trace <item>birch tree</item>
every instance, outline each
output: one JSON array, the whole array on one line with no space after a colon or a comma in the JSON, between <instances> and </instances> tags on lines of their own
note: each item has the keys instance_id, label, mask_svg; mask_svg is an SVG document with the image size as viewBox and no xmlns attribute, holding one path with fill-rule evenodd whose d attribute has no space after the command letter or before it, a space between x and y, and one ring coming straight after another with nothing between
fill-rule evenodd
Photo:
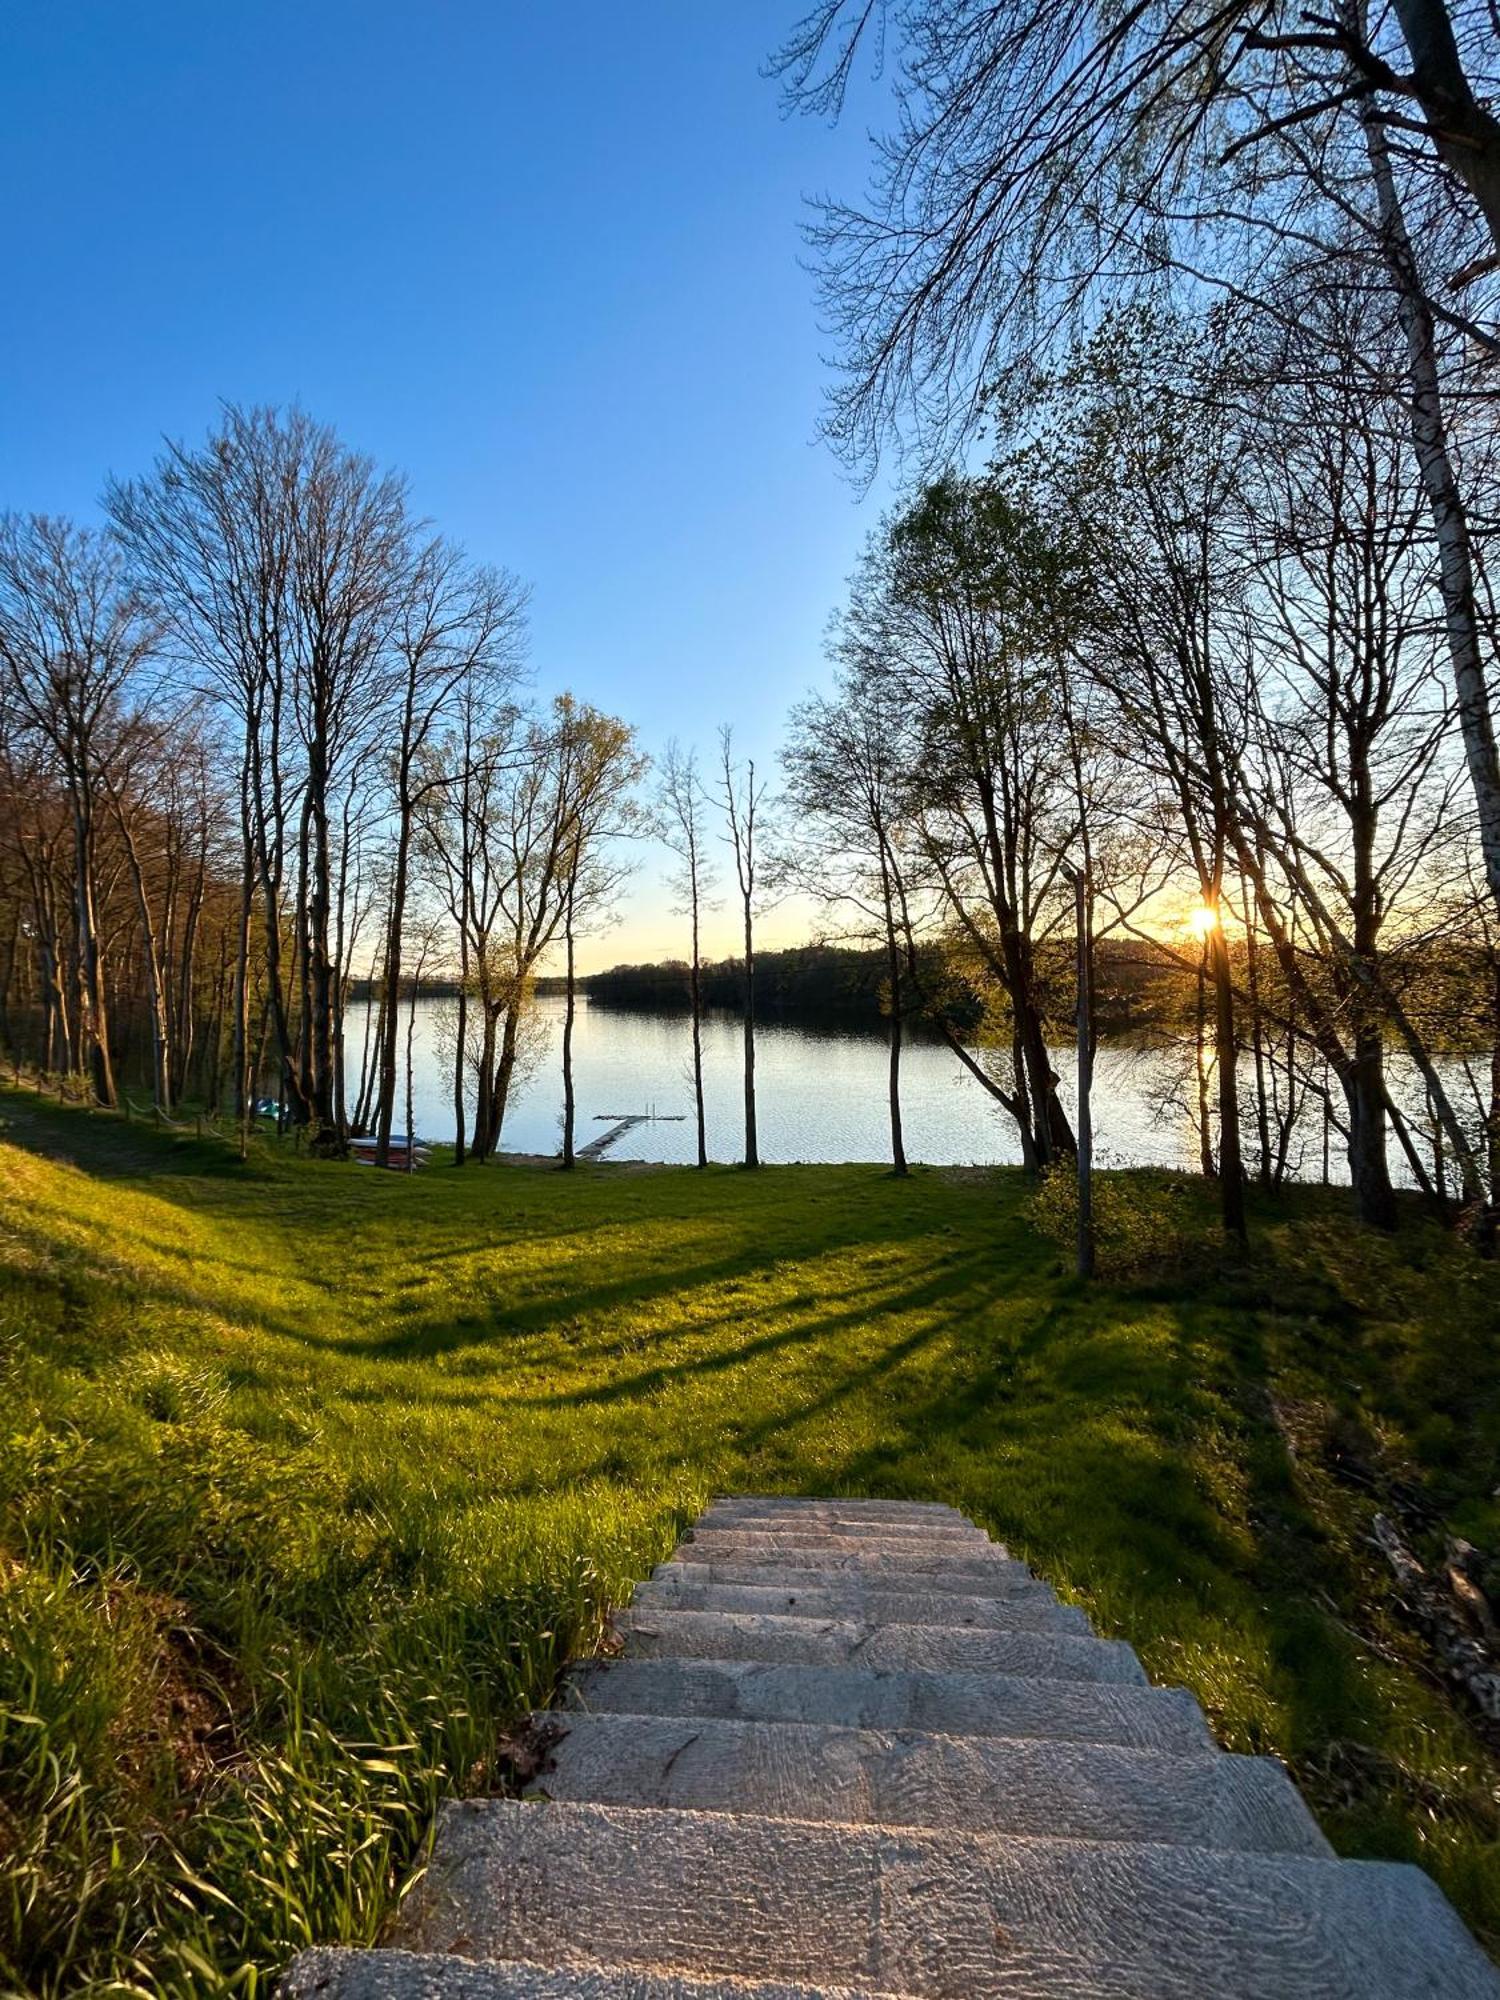
<instances>
[{"instance_id":1,"label":"birch tree","mask_svg":"<svg viewBox=\"0 0 1500 2000\"><path fill-rule=\"evenodd\" d=\"M683 749L675 738L667 743L657 797L664 841L679 863L678 885L685 904L689 925L688 983L691 1032L691 1075L693 1091L697 1166L704 1170L708 1165L702 1043L701 923L706 897L711 887L704 813L706 803L694 749Z\"/></svg>"},{"instance_id":2,"label":"birch tree","mask_svg":"<svg viewBox=\"0 0 1500 2000\"><path fill-rule=\"evenodd\" d=\"M125 580L117 553L97 535L64 519L10 515L0 518L0 670L11 715L47 747L64 790L70 819L78 1045L87 1052L94 1095L102 1105L116 1102L101 932L98 867L105 775L123 717L122 706L157 642L157 627Z\"/></svg>"}]
</instances>

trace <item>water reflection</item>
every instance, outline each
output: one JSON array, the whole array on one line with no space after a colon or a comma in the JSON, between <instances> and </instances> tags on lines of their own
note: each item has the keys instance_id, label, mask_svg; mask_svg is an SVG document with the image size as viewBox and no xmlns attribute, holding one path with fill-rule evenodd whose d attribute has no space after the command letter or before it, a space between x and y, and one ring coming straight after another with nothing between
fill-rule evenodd
<instances>
[{"instance_id":1,"label":"water reflection","mask_svg":"<svg viewBox=\"0 0 1500 2000\"><path fill-rule=\"evenodd\" d=\"M760 1151L767 1163L877 1161L888 1157L887 1050L881 1034L763 1022L756 1039ZM602 1117L655 1110L659 1121L634 1127L608 1156L687 1164L695 1158L688 1017L593 1006L581 1000L574 1035L580 1145L603 1132ZM1197 1136L1169 1061L1157 1052L1110 1045L1098 1053L1094 1100L1096 1142L1101 1163L1197 1169ZM941 1165L1018 1163L1019 1151L1011 1121L940 1043L913 1042L903 1056L902 1101L907 1153L912 1160ZM551 1154L560 1145L560 999L540 1001L540 1059L508 1111L502 1143L506 1151ZM742 1148L741 1031L737 1017L718 1014L703 1024L709 1153L716 1161L734 1161ZM452 1089L442 1029L443 1002L420 1002L417 1007L414 1042L414 1115L419 1135L442 1142L453 1137ZM1293 1141L1292 1168L1315 1178L1323 1171L1320 1118ZM363 1009L355 1008L348 1024L347 1045L356 1059L364 1029ZM1072 1075L1072 1051L1058 1050L1056 1064L1065 1080ZM1341 1178L1340 1143L1334 1134L1331 1162L1334 1178Z\"/></svg>"}]
</instances>

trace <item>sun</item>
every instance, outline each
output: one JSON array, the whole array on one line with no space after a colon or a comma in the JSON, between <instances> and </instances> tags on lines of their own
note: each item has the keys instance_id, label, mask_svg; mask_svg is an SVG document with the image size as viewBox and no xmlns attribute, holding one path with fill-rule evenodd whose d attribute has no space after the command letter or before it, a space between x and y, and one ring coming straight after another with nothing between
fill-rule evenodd
<instances>
[{"instance_id":1,"label":"sun","mask_svg":"<svg viewBox=\"0 0 1500 2000\"><path fill-rule=\"evenodd\" d=\"M1215 932L1219 924L1218 914L1214 906L1202 905L1189 912L1188 925L1194 935L1205 942Z\"/></svg>"}]
</instances>

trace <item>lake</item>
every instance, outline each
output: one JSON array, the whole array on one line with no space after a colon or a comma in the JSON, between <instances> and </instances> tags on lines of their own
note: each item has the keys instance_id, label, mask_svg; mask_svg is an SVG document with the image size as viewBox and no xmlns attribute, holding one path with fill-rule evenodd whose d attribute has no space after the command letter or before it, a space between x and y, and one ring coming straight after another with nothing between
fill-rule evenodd
<instances>
[{"instance_id":1,"label":"lake","mask_svg":"<svg viewBox=\"0 0 1500 2000\"><path fill-rule=\"evenodd\" d=\"M886 1044L881 1033L765 1022L757 1030L757 1106L761 1157L771 1163L877 1161L889 1157ZM655 1110L660 1121L634 1127L611 1150L608 1157L690 1164L695 1157L688 1016L603 1007L581 998L574 1032L579 1146L601 1135L606 1116ZM1197 1136L1169 1057L1115 1044L1098 1052L1094 1096L1097 1154L1103 1165L1157 1165L1197 1170ZM943 1045L926 1040L908 1043L903 1055L902 1096L908 1158L934 1165L1019 1163L1019 1151L1012 1123ZM539 1061L507 1112L502 1141L504 1151L549 1154L559 1150L561 1122L560 1045L563 1001L549 995L538 1002ZM713 1160L733 1162L742 1151L741 1025L734 1015L716 1014L703 1023L708 1147ZM442 1054L443 1022L451 1003L424 1000L417 1005L414 1045L414 1124L422 1138L449 1143L453 1128L449 1059ZM1310 1118L1295 1166L1314 1179L1322 1173L1322 1120ZM365 1009L353 1007L346 1027L350 1069L357 1071ZM1059 1048L1054 1058L1072 1112L1073 1051ZM1337 1133L1332 1138L1332 1178L1344 1178ZM404 1097L398 1097L397 1127L405 1125Z\"/></svg>"}]
</instances>

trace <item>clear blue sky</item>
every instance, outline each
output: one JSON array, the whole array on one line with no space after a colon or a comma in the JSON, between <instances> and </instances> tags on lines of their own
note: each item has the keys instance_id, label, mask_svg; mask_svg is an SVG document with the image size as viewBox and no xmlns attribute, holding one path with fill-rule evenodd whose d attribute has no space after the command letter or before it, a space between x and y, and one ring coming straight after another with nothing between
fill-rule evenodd
<instances>
[{"instance_id":1,"label":"clear blue sky","mask_svg":"<svg viewBox=\"0 0 1500 2000\"><path fill-rule=\"evenodd\" d=\"M799 229L805 194L861 187L867 162L864 122L785 121L759 66L802 0L670 0L537 6L507 0L79 1L5 8L0 24L0 183L5 189L0 317L0 506L92 515L104 475L144 467L162 434L201 434L220 400L301 402L361 448L410 472L416 504L478 555L510 566L534 585L533 662L541 689L567 686L631 719L653 752L673 732L708 749L720 720L768 759L788 703L822 675L821 631L882 496L860 502L814 433L826 375ZM595 957L669 947L654 860L644 870L631 924Z\"/></svg>"}]
</instances>

